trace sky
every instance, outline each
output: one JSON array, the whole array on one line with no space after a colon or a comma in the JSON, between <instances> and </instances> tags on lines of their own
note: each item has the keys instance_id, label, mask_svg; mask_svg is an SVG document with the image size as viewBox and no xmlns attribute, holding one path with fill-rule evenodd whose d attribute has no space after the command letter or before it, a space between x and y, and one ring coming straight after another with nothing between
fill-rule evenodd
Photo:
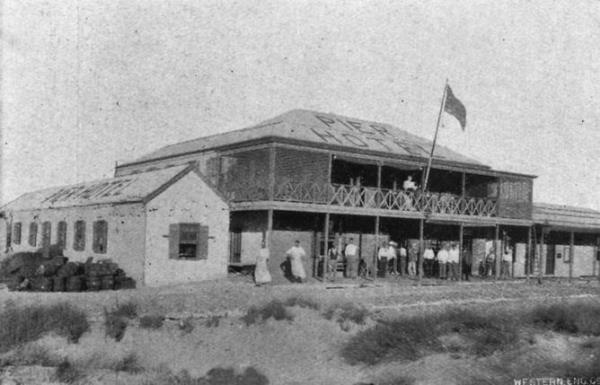
<instances>
[{"instance_id":1,"label":"sky","mask_svg":"<svg viewBox=\"0 0 600 385\"><path fill-rule=\"evenodd\" d=\"M113 176L115 163L131 160L167 144L250 126L292 109L302 108L391 124L412 133L432 140L446 78L467 111L467 126L464 133L455 119L445 115L438 142L499 170L538 175L534 183L534 201L600 209L600 0L549 1L254 1L191 1L137 0L115 1L63 0L59 1L6 1L2 4L1 131L2 138L0 203L6 203L27 191Z\"/></svg>"}]
</instances>

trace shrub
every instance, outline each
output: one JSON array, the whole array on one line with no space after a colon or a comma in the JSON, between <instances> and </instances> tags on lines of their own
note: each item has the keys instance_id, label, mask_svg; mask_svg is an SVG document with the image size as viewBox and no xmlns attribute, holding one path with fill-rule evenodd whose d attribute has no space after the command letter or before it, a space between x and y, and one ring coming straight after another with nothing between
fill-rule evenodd
<instances>
[{"instance_id":1,"label":"shrub","mask_svg":"<svg viewBox=\"0 0 600 385\"><path fill-rule=\"evenodd\" d=\"M415 360L433 352L443 352L447 350L441 342L440 337L449 333L457 333L468 342L462 346L452 346L453 351L463 351L480 356L484 356L513 345L518 340L518 330L515 323L511 322L509 318L496 314L478 314L471 311L451 311L442 313L425 316L404 317L388 322L380 322L376 326L358 333L347 342L342 349L342 356L351 364L363 363L373 365L388 359Z\"/></svg>"},{"instance_id":2,"label":"shrub","mask_svg":"<svg viewBox=\"0 0 600 385\"><path fill-rule=\"evenodd\" d=\"M130 353L115 363L113 370L116 371L125 372L133 374L142 372L143 370L142 366L139 363L138 356L134 353Z\"/></svg>"},{"instance_id":3,"label":"shrub","mask_svg":"<svg viewBox=\"0 0 600 385\"><path fill-rule=\"evenodd\" d=\"M138 314L138 306L135 302L129 301L124 303L117 305L110 313L115 316L126 317L124 318L132 319L136 318Z\"/></svg>"},{"instance_id":4,"label":"shrub","mask_svg":"<svg viewBox=\"0 0 600 385\"><path fill-rule=\"evenodd\" d=\"M364 306L349 302L342 304L338 304L331 306L323 313L323 317L328 320L332 320L335 316L337 322L339 323L343 330L349 329L349 324L350 322L361 325L365 324L366 320L370 313Z\"/></svg>"},{"instance_id":5,"label":"shrub","mask_svg":"<svg viewBox=\"0 0 600 385\"><path fill-rule=\"evenodd\" d=\"M150 329L157 329L162 327L164 322L164 318L166 318L162 315L155 314L153 315L146 315L140 318L140 326L141 328Z\"/></svg>"},{"instance_id":6,"label":"shrub","mask_svg":"<svg viewBox=\"0 0 600 385\"><path fill-rule=\"evenodd\" d=\"M252 306L247 310L247 314L241 318L246 324L248 326L255 323L259 321L264 321L270 318L277 320L293 320L293 315L287 310L282 302L277 300L274 300L270 302L262 306L263 307Z\"/></svg>"},{"instance_id":7,"label":"shrub","mask_svg":"<svg viewBox=\"0 0 600 385\"><path fill-rule=\"evenodd\" d=\"M531 313L530 320L536 326L550 329L557 332L562 332L574 334L600 335L600 325L597 321L600 317L600 304L580 303L576 304L558 304L538 306Z\"/></svg>"},{"instance_id":8,"label":"shrub","mask_svg":"<svg viewBox=\"0 0 600 385\"><path fill-rule=\"evenodd\" d=\"M301 297L289 297L284 303L285 306L294 307L292 306L297 306L303 308L307 308L315 310L319 310L320 306L320 304L314 300L309 298Z\"/></svg>"},{"instance_id":9,"label":"shrub","mask_svg":"<svg viewBox=\"0 0 600 385\"><path fill-rule=\"evenodd\" d=\"M218 327L220 322L220 319L221 317L217 315L213 315L209 317L208 317L205 323L205 326L208 328L215 326L213 327Z\"/></svg>"},{"instance_id":10,"label":"shrub","mask_svg":"<svg viewBox=\"0 0 600 385\"><path fill-rule=\"evenodd\" d=\"M14 346L38 339L45 333L52 332L65 337L71 342L77 342L83 333L89 330L90 325L84 312L68 304L62 304L25 306L27 307L7 306L0 314L0 352L9 350Z\"/></svg>"},{"instance_id":11,"label":"shrub","mask_svg":"<svg viewBox=\"0 0 600 385\"><path fill-rule=\"evenodd\" d=\"M79 381L83 376L81 372L71 364L68 360L64 360L56 369L53 379L58 382L70 384Z\"/></svg>"},{"instance_id":12,"label":"shrub","mask_svg":"<svg viewBox=\"0 0 600 385\"><path fill-rule=\"evenodd\" d=\"M11 365L12 366L21 366L38 365L48 367L55 367L59 365L61 359L50 353L48 349L35 343L30 343L22 346L3 357L0 362L0 367Z\"/></svg>"},{"instance_id":13,"label":"shrub","mask_svg":"<svg viewBox=\"0 0 600 385\"><path fill-rule=\"evenodd\" d=\"M269 379L254 367L248 367L241 373L236 373L233 368L224 368L218 367L209 370L205 376L194 378L185 369L177 374L173 374L169 369L163 369L154 379L144 381L142 385L269 385Z\"/></svg>"},{"instance_id":14,"label":"shrub","mask_svg":"<svg viewBox=\"0 0 600 385\"><path fill-rule=\"evenodd\" d=\"M105 335L114 339L118 342L123 338L128 325L127 319L125 317L116 315L105 311L105 320L104 324L105 328Z\"/></svg>"}]
</instances>

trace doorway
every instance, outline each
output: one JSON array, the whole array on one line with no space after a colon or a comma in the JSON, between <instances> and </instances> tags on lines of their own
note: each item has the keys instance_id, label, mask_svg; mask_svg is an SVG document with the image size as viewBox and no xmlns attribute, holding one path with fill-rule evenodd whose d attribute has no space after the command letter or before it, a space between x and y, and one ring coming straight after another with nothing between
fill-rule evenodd
<instances>
[{"instance_id":1,"label":"doorway","mask_svg":"<svg viewBox=\"0 0 600 385\"><path fill-rule=\"evenodd\" d=\"M549 244L547 245L546 246L546 265L545 274L548 275L554 275L555 271L555 245L553 244Z\"/></svg>"}]
</instances>

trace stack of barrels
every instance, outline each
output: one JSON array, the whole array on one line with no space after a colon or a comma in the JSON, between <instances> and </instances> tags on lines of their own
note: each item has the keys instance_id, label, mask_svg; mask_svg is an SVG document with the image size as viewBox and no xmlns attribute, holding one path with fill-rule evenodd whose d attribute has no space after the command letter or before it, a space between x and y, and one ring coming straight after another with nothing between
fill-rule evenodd
<instances>
[{"instance_id":1,"label":"stack of barrels","mask_svg":"<svg viewBox=\"0 0 600 385\"><path fill-rule=\"evenodd\" d=\"M109 259L101 260L95 263L91 257L85 262L72 262L61 256L57 256L50 259L42 259L30 256L20 256L8 272L10 280L9 289L18 290L68 292L111 290L135 288L135 281L131 278L126 276L125 272Z\"/></svg>"}]
</instances>

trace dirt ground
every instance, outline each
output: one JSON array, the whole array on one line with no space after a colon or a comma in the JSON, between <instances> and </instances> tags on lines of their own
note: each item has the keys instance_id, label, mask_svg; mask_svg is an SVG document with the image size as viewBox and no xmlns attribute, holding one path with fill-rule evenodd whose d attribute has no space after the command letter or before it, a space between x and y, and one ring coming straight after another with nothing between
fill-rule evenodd
<instances>
[{"instance_id":1,"label":"dirt ground","mask_svg":"<svg viewBox=\"0 0 600 385\"><path fill-rule=\"evenodd\" d=\"M30 344L42 347L58 357L67 358L79 366L91 368L84 383L101 384L149 384L148 379L161 370L179 371L185 368L192 376L202 376L213 367L232 367L240 371L248 367L254 367L268 377L269 383L277 385L324 384L389 383L387 379L410 374L418 384L460 384L462 376L473 371L474 358L446 354L431 356L409 363L388 363L371 367L347 365L339 354L341 346L356 332L375 324L375 320L403 314L417 314L452 306L526 308L534 304L577 300L600 301L600 286L596 280L546 281L539 285L536 280L465 282L416 281L392 279L384 281L341 281L334 283L315 282L257 287L246 277L233 277L227 280L121 291L84 293L31 293L0 291L0 305L4 306L9 302L23 305L68 302L85 310L92 322L92 330L84 335L77 344L70 344L63 338L50 335ZM353 302L364 306L371 312L366 325L350 325L345 331L333 320L326 320L319 311L297 307L290 308L294 321L268 321L247 326L240 318L250 306L263 304L275 299L284 300L291 297L311 298L324 309L335 303ZM138 303L141 314L159 314L167 316L163 328L152 330L140 328L134 321L128 328L122 341L117 342L105 336L103 325L104 310L127 301ZM1 383L51 383L47 368L11 367L4 370ZM539 340L544 354L570 355L579 341L562 336L548 335ZM135 375L109 370L111 363L133 352L145 371ZM183 333L178 326L182 320L191 317L195 329L189 333ZM221 318L218 326L206 324L207 317L216 315Z\"/></svg>"}]
</instances>

